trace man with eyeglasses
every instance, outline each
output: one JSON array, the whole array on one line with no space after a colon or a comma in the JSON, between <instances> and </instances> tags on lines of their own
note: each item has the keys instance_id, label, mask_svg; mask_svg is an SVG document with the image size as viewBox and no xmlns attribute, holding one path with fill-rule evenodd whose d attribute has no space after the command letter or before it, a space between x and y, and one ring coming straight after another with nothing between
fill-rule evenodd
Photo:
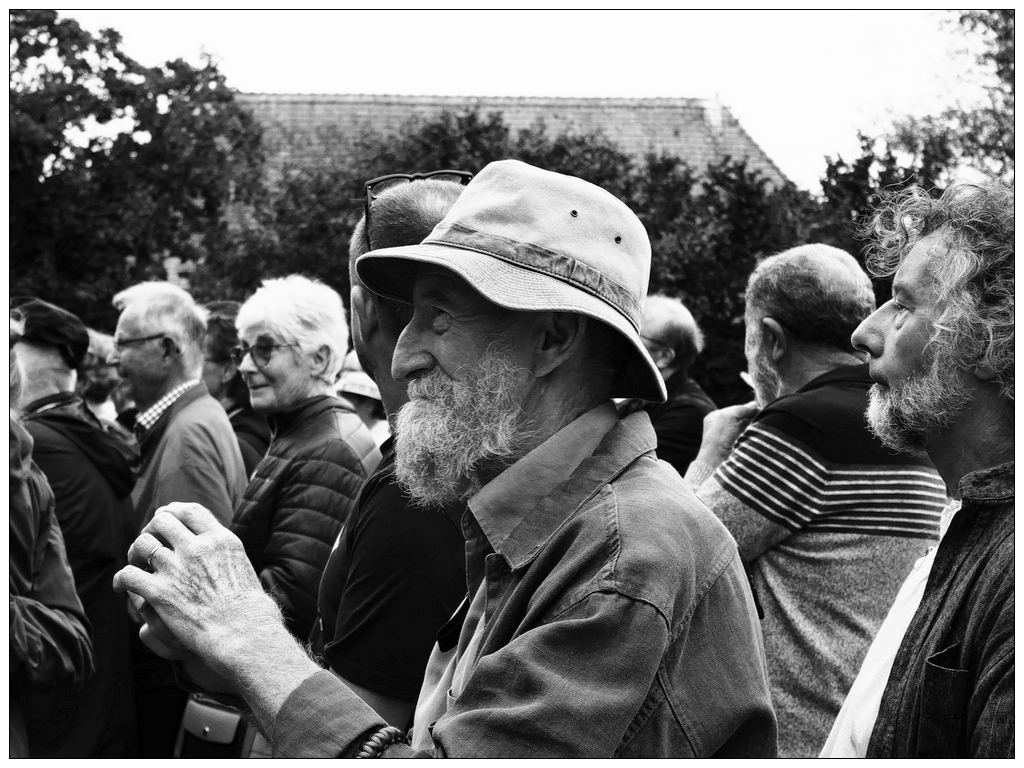
<instances>
[{"instance_id":1,"label":"man with eyeglasses","mask_svg":"<svg viewBox=\"0 0 1024 768\"><path fill-rule=\"evenodd\" d=\"M658 439L657 456L669 463L683 476L701 446L704 416L716 409L714 402L689 374L691 366L704 347L703 336L691 313L679 299L659 294L647 296L641 328L641 338L664 379L668 395L665 403L652 403L637 399L626 400L618 406L621 416L643 409L648 413Z\"/></svg>"},{"instance_id":2,"label":"man with eyeglasses","mask_svg":"<svg viewBox=\"0 0 1024 768\"><path fill-rule=\"evenodd\" d=\"M134 427L141 451L141 469L132 494L135 519L140 530L160 507L174 501L189 500L203 505L227 526L247 484L239 445L225 411L209 393L201 378L204 357L205 313L185 290L166 282L144 282L116 294L113 305L121 311L114 337L114 352L110 360L127 383L138 409ZM173 668L136 642L136 672L140 753L144 757L170 757L187 696L174 682Z\"/></svg>"}]
</instances>

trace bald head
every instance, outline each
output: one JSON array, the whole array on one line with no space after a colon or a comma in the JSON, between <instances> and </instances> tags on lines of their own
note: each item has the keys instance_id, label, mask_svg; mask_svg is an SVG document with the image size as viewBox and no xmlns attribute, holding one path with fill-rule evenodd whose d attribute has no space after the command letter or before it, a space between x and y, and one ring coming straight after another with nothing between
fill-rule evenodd
<instances>
[{"instance_id":1,"label":"bald head","mask_svg":"<svg viewBox=\"0 0 1024 768\"><path fill-rule=\"evenodd\" d=\"M869 277L853 257L843 250L823 244L809 244L790 249L761 261L750 276L746 292L746 310L748 326L760 318L771 317L789 332L794 340L810 345L818 345L846 352L854 352L850 339L854 330L874 310L875 300Z\"/></svg>"},{"instance_id":2,"label":"bald head","mask_svg":"<svg viewBox=\"0 0 1024 768\"><path fill-rule=\"evenodd\" d=\"M662 372L666 377L677 370L687 370L704 347L703 335L691 313L680 300L659 294L648 295L645 301L641 333L648 345L649 350Z\"/></svg>"}]
</instances>

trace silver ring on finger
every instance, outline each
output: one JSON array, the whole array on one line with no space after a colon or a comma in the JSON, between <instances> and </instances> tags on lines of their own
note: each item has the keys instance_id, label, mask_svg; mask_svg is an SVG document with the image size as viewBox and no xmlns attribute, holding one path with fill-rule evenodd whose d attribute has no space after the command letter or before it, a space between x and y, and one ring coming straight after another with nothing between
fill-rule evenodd
<instances>
[{"instance_id":1,"label":"silver ring on finger","mask_svg":"<svg viewBox=\"0 0 1024 768\"><path fill-rule=\"evenodd\" d=\"M148 570L152 572L154 570L153 565L153 559L156 553L161 549L168 548L163 545L159 545L153 549L147 559L147 566Z\"/></svg>"}]
</instances>

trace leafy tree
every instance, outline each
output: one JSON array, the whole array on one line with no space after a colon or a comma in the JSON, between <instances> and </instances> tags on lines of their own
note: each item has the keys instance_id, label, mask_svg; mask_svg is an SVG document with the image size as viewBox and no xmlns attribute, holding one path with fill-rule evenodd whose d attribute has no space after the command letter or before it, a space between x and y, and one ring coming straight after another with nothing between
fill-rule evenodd
<instances>
[{"instance_id":1,"label":"leafy tree","mask_svg":"<svg viewBox=\"0 0 1024 768\"><path fill-rule=\"evenodd\" d=\"M37 295L75 311L89 324L110 328L116 315L109 301L115 292L137 281L164 277L164 260L172 256L190 262L222 248L229 231L224 218L228 202L258 196L263 181L260 130L250 113L240 108L215 65L208 60L198 69L180 60L147 69L121 51L119 34L109 29L94 37L74 21L45 10L15 10L10 17L10 233L12 293Z\"/></svg>"},{"instance_id":2,"label":"leafy tree","mask_svg":"<svg viewBox=\"0 0 1024 768\"><path fill-rule=\"evenodd\" d=\"M893 149L908 154L921 177L918 183L927 188L946 180L961 165L972 167L992 176L999 176L1012 183L1014 170L1015 44L1015 10L969 10L956 12L958 25L964 34L979 37L983 48L974 61L974 67L967 67L965 76L981 84L986 98L980 103L957 104L936 115L920 117L906 115L895 122L893 130L886 138Z\"/></svg>"},{"instance_id":3,"label":"leafy tree","mask_svg":"<svg viewBox=\"0 0 1024 768\"><path fill-rule=\"evenodd\" d=\"M990 75L990 81L985 87L987 103L966 107L959 105L945 112L943 118L949 123L951 134L959 140L960 155L963 160L988 173L1001 176L1012 182L1014 171L1015 48L1015 11L1011 9L999 10L968 10L959 12L959 24L965 32L980 33L984 41L984 49L977 57L976 64Z\"/></svg>"},{"instance_id":4,"label":"leafy tree","mask_svg":"<svg viewBox=\"0 0 1024 768\"><path fill-rule=\"evenodd\" d=\"M699 176L677 158L648 156L638 184L638 194L633 204L652 237L652 267L651 290L680 298L697 319L705 338L705 350L695 363L691 373L720 406L750 400L751 392L738 376L746 367L744 351L744 293L747 279L759 259L807 241L810 230L806 219L817 211L814 200L791 185L774 190L760 173L748 169L745 163L727 158L706 168Z\"/></svg>"}]
</instances>

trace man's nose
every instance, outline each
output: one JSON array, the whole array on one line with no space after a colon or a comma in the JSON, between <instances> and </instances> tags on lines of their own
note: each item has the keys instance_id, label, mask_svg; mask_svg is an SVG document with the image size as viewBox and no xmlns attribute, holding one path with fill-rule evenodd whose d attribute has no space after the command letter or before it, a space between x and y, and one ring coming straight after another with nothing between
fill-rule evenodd
<instances>
[{"instance_id":1,"label":"man's nose","mask_svg":"<svg viewBox=\"0 0 1024 768\"><path fill-rule=\"evenodd\" d=\"M881 335L878 330L877 325L878 314L880 310L876 310L856 328L851 337L851 343L857 351L876 357L881 354Z\"/></svg>"},{"instance_id":2,"label":"man's nose","mask_svg":"<svg viewBox=\"0 0 1024 768\"><path fill-rule=\"evenodd\" d=\"M422 343L422 335L415 327L416 323L414 318L403 330L396 345L392 362L392 376L396 381L406 383L427 374L434 365L433 358Z\"/></svg>"}]
</instances>

